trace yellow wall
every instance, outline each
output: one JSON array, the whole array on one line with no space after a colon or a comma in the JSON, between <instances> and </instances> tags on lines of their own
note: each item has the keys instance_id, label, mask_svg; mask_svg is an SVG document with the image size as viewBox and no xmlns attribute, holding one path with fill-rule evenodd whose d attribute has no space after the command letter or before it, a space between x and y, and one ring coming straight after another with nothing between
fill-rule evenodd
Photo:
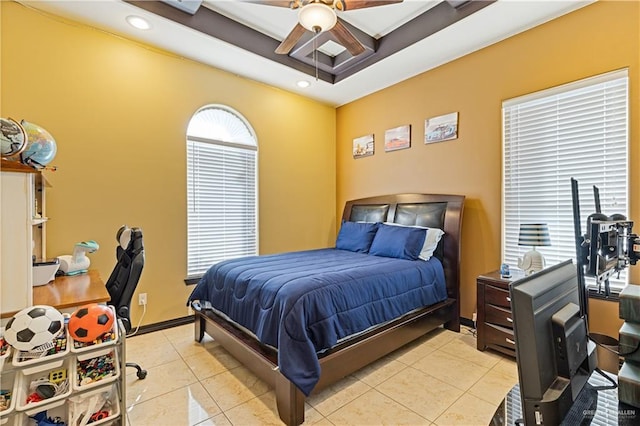
<instances>
[{"instance_id":1,"label":"yellow wall","mask_svg":"<svg viewBox=\"0 0 640 426\"><path fill-rule=\"evenodd\" d=\"M146 325L187 315L186 299L192 288L183 283L186 273L186 163L185 134L189 119L200 107L212 103L226 104L244 115L257 133L259 148L259 195L260 253L267 253L329 246L335 241L335 109L323 104L120 38L89 27L39 13L16 3L2 1L1 6L1 76L0 115L34 122L46 128L57 140L58 153L53 162L59 171L46 173L53 186L48 192L48 257L70 253L75 242L94 238L102 247L89 257L106 281L115 261L115 232L122 223L143 228L146 248L146 265L137 291L148 293L148 311L143 321ZM141 313L134 295L133 318L135 324Z\"/></svg>"},{"instance_id":2,"label":"yellow wall","mask_svg":"<svg viewBox=\"0 0 640 426\"><path fill-rule=\"evenodd\" d=\"M77 240L96 239L103 247L90 258L106 279L114 263L115 230L123 223L144 228L148 262L138 290L149 294L149 311L144 321L145 325L186 315L184 304L190 289L184 286L186 241L184 136L188 120L199 107L209 103L227 104L245 115L257 132L260 150L260 251L266 253L332 245L335 237L335 219L348 199L399 192L437 192L467 195L463 225L462 316L470 319L475 308L475 276L500 264L501 170L501 101L510 98L615 69L630 67L631 165L640 164L639 119L640 4L636 2L600 2L337 109L144 46L77 24L44 15L12 2L1 2L0 116L28 119L48 129L58 141L57 173L46 172L53 185L48 194L48 256L69 253ZM424 118L459 111L459 139L427 146L422 143ZM619 327L616 304L592 300L592 329L615 336ZM413 148L384 154L384 129L411 123ZM372 157L356 160L351 157L352 138L375 132L377 153ZM640 218L640 171L631 166L631 218ZM631 268L633 282L640 282L640 267ZM134 321L141 315L134 303Z\"/></svg>"},{"instance_id":3,"label":"yellow wall","mask_svg":"<svg viewBox=\"0 0 640 426\"><path fill-rule=\"evenodd\" d=\"M339 212L345 200L373 195L402 192L426 192L462 194L467 196L463 221L461 283L461 315L471 319L476 303L475 277L481 273L496 269L501 261L501 104L503 100L628 66L630 75L631 151L631 217L640 220L640 172L637 166L640 162L640 85L640 2L598 2L570 14L339 108L337 114L337 208ZM427 145L423 144L425 119L454 111L459 111L459 136L457 140ZM404 124L412 125L412 148L400 151L384 153L384 130ZM617 304L595 301L590 305L603 314L591 320L593 327L618 335ZM375 156L354 160L351 151L354 137L375 133ZM632 282L640 282L640 267L632 268Z\"/></svg>"}]
</instances>

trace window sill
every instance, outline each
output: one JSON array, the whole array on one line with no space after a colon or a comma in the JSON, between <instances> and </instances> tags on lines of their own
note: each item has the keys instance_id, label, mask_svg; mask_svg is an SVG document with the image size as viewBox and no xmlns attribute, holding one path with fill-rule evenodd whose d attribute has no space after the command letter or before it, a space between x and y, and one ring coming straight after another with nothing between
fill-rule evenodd
<instances>
[{"instance_id":1,"label":"window sill","mask_svg":"<svg viewBox=\"0 0 640 426\"><path fill-rule=\"evenodd\" d=\"M189 286L197 284L200 280L202 278L203 274L200 275L190 276L184 279L184 282L186 286Z\"/></svg>"}]
</instances>

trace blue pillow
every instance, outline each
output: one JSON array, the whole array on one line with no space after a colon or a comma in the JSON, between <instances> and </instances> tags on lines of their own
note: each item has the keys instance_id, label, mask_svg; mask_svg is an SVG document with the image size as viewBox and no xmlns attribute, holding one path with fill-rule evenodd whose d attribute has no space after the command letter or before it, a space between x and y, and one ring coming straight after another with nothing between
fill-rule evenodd
<instances>
[{"instance_id":1,"label":"blue pillow","mask_svg":"<svg viewBox=\"0 0 640 426\"><path fill-rule=\"evenodd\" d=\"M426 230L418 228L394 226L382 224L381 223L369 250L369 254L379 256L390 257L411 260L417 260L420 254L426 237Z\"/></svg>"},{"instance_id":2,"label":"blue pillow","mask_svg":"<svg viewBox=\"0 0 640 426\"><path fill-rule=\"evenodd\" d=\"M336 241L336 248L356 252L367 253L370 247L378 228L379 223L369 223L344 221L343 222Z\"/></svg>"}]
</instances>

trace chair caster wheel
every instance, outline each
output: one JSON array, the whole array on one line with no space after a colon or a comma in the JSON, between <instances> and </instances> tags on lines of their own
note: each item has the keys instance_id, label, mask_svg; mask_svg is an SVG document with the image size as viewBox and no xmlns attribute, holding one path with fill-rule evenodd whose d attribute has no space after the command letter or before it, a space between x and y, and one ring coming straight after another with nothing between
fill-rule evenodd
<instances>
[{"instance_id":1,"label":"chair caster wheel","mask_svg":"<svg viewBox=\"0 0 640 426\"><path fill-rule=\"evenodd\" d=\"M147 371L145 370L141 370L136 373L138 379L142 380L146 378L147 374Z\"/></svg>"}]
</instances>

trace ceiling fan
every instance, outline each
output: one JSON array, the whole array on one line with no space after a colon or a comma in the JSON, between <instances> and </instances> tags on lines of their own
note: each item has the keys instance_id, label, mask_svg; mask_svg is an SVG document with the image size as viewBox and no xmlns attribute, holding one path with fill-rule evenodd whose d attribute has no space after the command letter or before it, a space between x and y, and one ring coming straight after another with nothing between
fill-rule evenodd
<instances>
[{"instance_id":1,"label":"ceiling fan","mask_svg":"<svg viewBox=\"0 0 640 426\"><path fill-rule=\"evenodd\" d=\"M275 50L276 54L288 54L307 30L317 34L328 30L352 55L356 56L364 52L365 48L337 17L336 11L347 11L397 3L401 3L404 0L240 0L246 2L294 9L299 9L298 16L298 23Z\"/></svg>"}]
</instances>

